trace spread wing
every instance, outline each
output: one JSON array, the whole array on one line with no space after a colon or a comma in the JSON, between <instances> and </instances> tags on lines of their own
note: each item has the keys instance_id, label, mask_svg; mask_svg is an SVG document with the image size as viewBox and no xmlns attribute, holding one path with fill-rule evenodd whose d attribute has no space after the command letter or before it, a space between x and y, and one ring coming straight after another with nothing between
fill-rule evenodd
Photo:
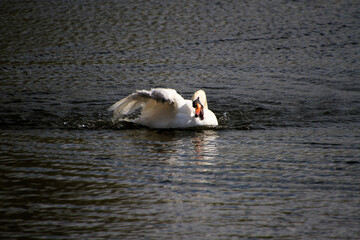
<instances>
[{"instance_id":1,"label":"spread wing","mask_svg":"<svg viewBox=\"0 0 360 240\"><path fill-rule=\"evenodd\" d=\"M177 101L178 101L179 97L182 98L174 89L169 89L157 88L149 91L147 90L139 90L132 94L126 97L112 105L108 110L114 112L113 120L117 120L123 118L124 115L130 115L136 110L142 107L142 113L141 111L142 118L150 118L156 115L165 115L174 114Z\"/></svg>"}]
</instances>

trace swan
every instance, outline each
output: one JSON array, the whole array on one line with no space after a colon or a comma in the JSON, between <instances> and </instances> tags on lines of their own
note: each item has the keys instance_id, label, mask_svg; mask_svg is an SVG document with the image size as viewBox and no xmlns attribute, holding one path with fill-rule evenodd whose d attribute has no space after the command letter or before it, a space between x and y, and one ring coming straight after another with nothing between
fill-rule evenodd
<instances>
[{"instance_id":1,"label":"swan","mask_svg":"<svg viewBox=\"0 0 360 240\"><path fill-rule=\"evenodd\" d=\"M150 90L138 90L109 107L108 110L113 112L113 121L117 121L121 120L131 122L153 128L163 129L170 128L182 128L202 126L217 126L218 122L215 115L208 107L205 91L199 90L194 93L191 100L186 100L173 89L165 88L154 88ZM133 113L136 109L141 109L141 111L135 119L130 119L126 117Z\"/></svg>"}]
</instances>

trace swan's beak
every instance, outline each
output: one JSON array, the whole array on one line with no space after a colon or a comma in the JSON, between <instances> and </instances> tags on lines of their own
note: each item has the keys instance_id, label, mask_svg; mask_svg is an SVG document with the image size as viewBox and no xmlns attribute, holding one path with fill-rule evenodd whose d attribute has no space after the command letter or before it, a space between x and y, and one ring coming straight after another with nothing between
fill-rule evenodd
<instances>
[{"instance_id":1,"label":"swan's beak","mask_svg":"<svg viewBox=\"0 0 360 240\"><path fill-rule=\"evenodd\" d=\"M204 119L204 115L203 106L200 101L198 97L197 99L193 101L193 106L195 109L195 118L200 117L200 120L203 120Z\"/></svg>"}]
</instances>

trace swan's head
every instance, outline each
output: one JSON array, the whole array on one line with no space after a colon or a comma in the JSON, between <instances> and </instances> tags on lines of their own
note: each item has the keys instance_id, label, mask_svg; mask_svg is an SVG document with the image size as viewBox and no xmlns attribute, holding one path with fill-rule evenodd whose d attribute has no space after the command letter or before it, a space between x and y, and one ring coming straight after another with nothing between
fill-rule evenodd
<instances>
[{"instance_id":1,"label":"swan's head","mask_svg":"<svg viewBox=\"0 0 360 240\"><path fill-rule=\"evenodd\" d=\"M206 95L204 91L203 90L199 90L195 92L192 98L193 104L194 109L195 107L195 115L196 119L198 116L202 121L204 118L204 109L206 109L208 108L207 105Z\"/></svg>"}]
</instances>

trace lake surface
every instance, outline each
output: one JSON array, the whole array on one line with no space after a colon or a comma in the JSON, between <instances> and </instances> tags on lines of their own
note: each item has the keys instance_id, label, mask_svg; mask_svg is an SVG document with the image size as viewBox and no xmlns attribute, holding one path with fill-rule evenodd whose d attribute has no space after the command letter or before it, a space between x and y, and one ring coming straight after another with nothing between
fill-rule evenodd
<instances>
[{"instance_id":1,"label":"lake surface","mask_svg":"<svg viewBox=\"0 0 360 240\"><path fill-rule=\"evenodd\" d=\"M65 1L47 2L1 1L0 6L1 29L0 41L0 239L200 239L360 239L360 3L356 1L324 1L219 2L218 1ZM149 89L155 87L172 87L187 99L200 87L207 92L209 106L219 118L219 127L213 129L185 130L156 130L125 123L113 123L107 108L117 101L138 89Z\"/></svg>"}]
</instances>

